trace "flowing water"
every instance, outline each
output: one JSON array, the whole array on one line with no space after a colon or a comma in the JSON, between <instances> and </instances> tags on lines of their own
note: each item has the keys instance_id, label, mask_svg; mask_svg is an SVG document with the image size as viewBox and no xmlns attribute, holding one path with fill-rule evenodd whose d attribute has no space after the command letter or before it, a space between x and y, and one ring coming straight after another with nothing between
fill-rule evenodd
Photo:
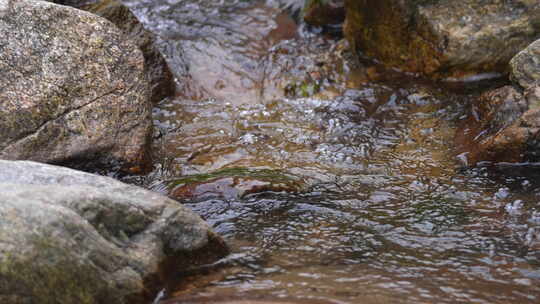
<instances>
[{"instance_id":1,"label":"flowing water","mask_svg":"<svg viewBox=\"0 0 540 304\"><path fill-rule=\"evenodd\" d=\"M178 198L208 221L230 243L233 254L201 270L198 275L181 278L178 287L166 290L173 303L235 303L271 303L389 303L538 303L540 299L540 218L538 164L487 164L471 169L463 169L454 149L456 126L469 115L468 103L487 87L430 83L406 76L370 63L353 64L342 42L297 25L289 15L297 13L299 1L130 0L126 2L146 25L160 37L160 45L178 80L178 95L159 103L154 109L156 170L139 182L153 190L168 193L180 184L196 181L198 185L210 183L214 190L191 199ZM229 191L248 179L278 181L286 186L279 188L271 185L264 191Z\"/></svg>"}]
</instances>

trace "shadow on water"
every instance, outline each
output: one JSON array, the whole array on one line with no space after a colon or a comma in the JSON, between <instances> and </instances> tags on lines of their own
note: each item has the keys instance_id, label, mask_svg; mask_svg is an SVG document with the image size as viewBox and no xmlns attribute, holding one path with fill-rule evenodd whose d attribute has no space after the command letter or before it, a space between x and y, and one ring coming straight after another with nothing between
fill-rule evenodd
<instances>
[{"instance_id":1,"label":"shadow on water","mask_svg":"<svg viewBox=\"0 0 540 304\"><path fill-rule=\"evenodd\" d=\"M180 280L177 287L168 291L172 303L270 303L288 303L294 299L337 303L538 303L540 295L540 214L537 164L515 165L488 165L466 170L459 168L454 149L455 126L467 116L467 103L485 88L452 84L435 84L405 76L370 63L355 66L348 63L346 47L339 41L311 34L285 15L278 1L266 1L275 6L268 6L259 1L206 1L200 0L156 1L126 1L146 25L161 37L161 46L178 80L178 95L155 106L154 117L157 131L154 147L158 160L155 171L139 183L165 193L180 182L220 178L234 172L235 176L261 178L261 172L277 172L302 184L294 191L283 192L273 191L225 196L209 196L195 202L188 200L185 204L197 212L228 240L234 253L222 260Z\"/></svg>"}]
</instances>

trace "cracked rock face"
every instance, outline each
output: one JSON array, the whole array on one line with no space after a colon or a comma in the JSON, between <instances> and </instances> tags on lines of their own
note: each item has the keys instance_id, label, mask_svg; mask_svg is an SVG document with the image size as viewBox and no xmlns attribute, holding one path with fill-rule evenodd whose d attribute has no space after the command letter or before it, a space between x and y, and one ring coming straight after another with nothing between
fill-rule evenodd
<instances>
[{"instance_id":1,"label":"cracked rock face","mask_svg":"<svg viewBox=\"0 0 540 304\"><path fill-rule=\"evenodd\" d=\"M80 166L85 164L98 165L114 165L128 171L139 171L149 165L148 147L152 126L150 117L151 109L148 84L144 71L144 59L137 47L124 39L116 27L104 19L83 11L46 2L22 0L18 1L0 0L0 86L0 159L23 159Z\"/></svg>"},{"instance_id":2,"label":"cracked rock face","mask_svg":"<svg viewBox=\"0 0 540 304\"><path fill-rule=\"evenodd\" d=\"M377 59L390 66L397 67L406 71L424 74L434 78L471 79L478 74L507 72L509 60L518 52L540 36L540 2L536 0L503 1L499 0L463 0L457 1L435 0L383 0L379 1L363 0L346 0L347 14L344 31L347 37L357 49L366 55Z\"/></svg>"},{"instance_id":3,"label":"cracked rock face","mask_svg":"<svg viewBox=\"0 0 540 304\"><path fill-rule=\"evenodd\" d=\"M201 218L177 202L152 192L107 178L60 167L26 161L0 161L0 303L12 304L53 303L150 303L158 288L163 288L163 279L201 264L213 262L227 253L226 246Z\"/></svg>"}]
</instances>

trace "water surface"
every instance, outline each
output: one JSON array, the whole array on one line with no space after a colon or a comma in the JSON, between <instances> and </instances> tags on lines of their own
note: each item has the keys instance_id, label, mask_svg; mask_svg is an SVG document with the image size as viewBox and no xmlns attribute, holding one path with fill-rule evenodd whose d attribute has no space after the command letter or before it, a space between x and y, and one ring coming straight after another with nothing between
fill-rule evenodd
<instances>
[{"instance_id":1,"label":"water surface","mask_svg":"<svg viewBox=\"0 0 540 304\"><path fill-rule=\"evenodd\" d=\"M212 173L226 169L275 170L296 180L304 186L297 192L268 192L235 197L212 197L185 203L209 222L231 245L233 254L193 277L185 277L176 289L168 290L169 296L218 299L235 298L314 299L334 303L538 303L540 295L540 214L537 164L488 164L472 169L463 169L453 144L457 125L469 115L468 103L486 88L432 83L408 77L373 64L351 65L341 42L308 31L289 16L291 8L276 1L259 1L147 0L127 2L146 25L160 36L162 49L174 70L179 86L177 96L162 102L153 110L158 133L155 140L156 170L142 183L155 191L166 191L168 182L182 176Z\"/></svg>"}]
</instances>

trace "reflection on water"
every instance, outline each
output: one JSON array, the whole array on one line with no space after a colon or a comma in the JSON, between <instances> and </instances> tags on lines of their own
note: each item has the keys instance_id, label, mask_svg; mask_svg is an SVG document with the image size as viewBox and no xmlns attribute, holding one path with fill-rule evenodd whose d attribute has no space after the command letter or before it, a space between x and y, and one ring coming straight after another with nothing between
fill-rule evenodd
<instances>
[{"instance_id":1,"label":"reflection on water","mask_svg":"<svg viewBox=\"0 0 540 304\"><path fill-rule=\"evenodd\" d=\"M486 166L465 170L459 168L452 145L456 125L467 115L467 103L478 92L444 88L440 85L399 77L378 67L359 67L344 80L321 69L332 57L320 58L333 42L313 43L317 38L296 34L296 28L279 9L266 7L258 1L146 0L127 1L147 25L161 36L164 51L175 69L182 94L157 106L154 110L155 123L161 133L156 135L155 148L161 167L146 186L163 191L169 177L210 173L229 168L272 169L305 181L304 191L293 193L270 192L223 198L210 198L188 205L206 219L231 244L234 253L194 280L169 294L192 299L199 296L216 302L230 298L318 299L335 303L538 303L540 299L540 214L537 164ZM283 79L301 89L287 99ZM297 95L315 83L321 92L309 92L307 99ZM313 48L305 55L300 47L307 42ZM340 73L348 71L342 61L341 67Z\"/></svg>"},{"instance_id":2,"label":"reflection on water","mask_svg":"<svg viewBox=\"0 0 540 304\"><path fill-rule=\"evenodd\" d=\"M516 300L520 303L535 303L540 294L538 260L538 216L521 216L505 212L504 206L518 197L525 202L524 209L537 207L536 196L509 192L505 198L496 195L497 185L482 177L482 172L475 172L469 176L457 175L440 178L423 177L416 182L404 183L408 176L396 176L392 178L374 177L371 183L362 178L355 187L349 186L349 190L291 196L257 196L241 201L208 201L190 206L213 224L216 230L228 237L237 255L224 272L222 278L199 291L207 295L231 292L259 293L276 296L336 300L342 303L472 303L506 303Z\"/></svg>"}]
</instances>

